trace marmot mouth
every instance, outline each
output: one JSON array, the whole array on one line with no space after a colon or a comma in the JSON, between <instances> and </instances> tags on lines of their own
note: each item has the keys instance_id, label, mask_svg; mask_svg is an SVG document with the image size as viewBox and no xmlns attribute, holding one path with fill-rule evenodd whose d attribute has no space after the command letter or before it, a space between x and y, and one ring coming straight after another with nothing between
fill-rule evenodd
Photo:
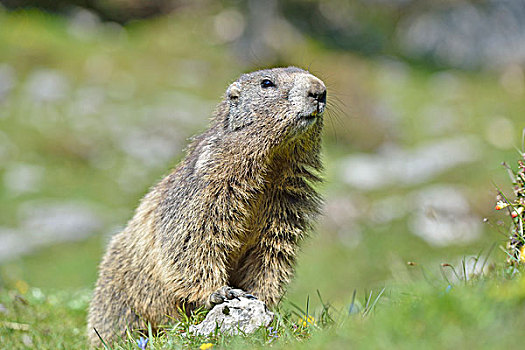
<instances>
[{"instance_id":1,"label":"marmot mouth","mask_svg":"<svg viewBox=\"0 0 525 350\"><path fill-rule=\"evenodd\" d=\"M321 116L322 115L322 111L321 114L319 111L315 111L309 114L299 114L299 119L308 120L313 120Z\"/></svg>"}]
</instances>

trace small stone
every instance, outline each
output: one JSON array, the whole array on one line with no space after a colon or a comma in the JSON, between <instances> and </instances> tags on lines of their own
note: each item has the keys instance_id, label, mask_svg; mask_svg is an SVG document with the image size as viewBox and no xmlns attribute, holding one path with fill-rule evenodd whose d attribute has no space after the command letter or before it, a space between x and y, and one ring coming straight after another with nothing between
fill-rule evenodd
<instances>
[{"instance_id":1,"label":"small stone","mask_svg":"<svg viewBox=\"0 0 525 350\"><path fill-rule=\"evenodd\" d=\"M51 102L63 99L67 97L70 89L69 81L63 73L57 70L47 69L38 69L31 73L27 79L26 86L26 90L32 100L43 102Z\"/></svg>"},{"instance_id":2,"label":"small stone","mask_svg":"<svg viewBox=\"0 0 525 350\"><path fill-rule=\"evenodd\" d=\"M9 92L13 89L16 84L16 76L14 68L6 64L0 64L0 102L5 99Z\"/></svg>"},{"instance_id":3,"label":"small stone","mask_svg":"<svg viewBox=\"0 0 525 350\"><path fill-rule=\"evenodd\" d=\"M264 302L258 300L241 297L239 298L226 301L214 307L208 314L204 321L197 325L190 327L189 333L206 336L214 333L217 328L220 333L229 335L246 334L251 334L261 327L267 327L273 320L274 314L268 310Z\"/></svg>"},{"instance_id":4,"label":"small stone","mask_svg":"<svg viewBox=\"0 0 525 350\"><path fill-rule=\"evenodd\" d=\"M22 341L25 346L29 347L33 347L34 343L33 342L32 337L26 334L23 334L22 337Z\"/></svg>"}]
</instances>

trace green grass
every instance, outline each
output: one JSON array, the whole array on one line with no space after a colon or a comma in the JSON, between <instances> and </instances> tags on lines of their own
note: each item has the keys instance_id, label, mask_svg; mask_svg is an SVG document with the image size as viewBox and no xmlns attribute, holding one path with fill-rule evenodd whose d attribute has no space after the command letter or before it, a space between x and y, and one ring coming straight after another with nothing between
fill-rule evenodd
<instances>
[{"instance_id":1,"label":"green grass","mask_svg":"<svg viewBox=\"0 0 525 350\"><path fill-rule=\"evenodd\" d=\"M157 337L149 337L148 349L175 349L196 348L205 343L213 343L215 348L260 348L268 346L278 349L300 348L319 349L338 348L389 349L393 348L414 349L452 349L472 347L483 349L491 349L515 347L522 343L519 337L525 324L525 280L519 270L501 265L493 268L485 275L469 276L452 284L441 278L423 279L419 267L407 268L413 282L400 285L390 285L381 290L369 291L365 293L355 292L357 296L352 300L353 293L348 294L349 301L344 307L338 308L322 302L322 307L314 309L307 303L297 305L284 301L278 311L270 329L261 329L251 336L228 336L217 334L207 337L182 335L190 325L200 321L205 314L199 313L194 317L185 319L167 328L166 333ZM4 348L13 349L26 347L64 349L86 347L85 334L85 314L89 298L89 291L83 290L72 292L45 292L36 288L27 289L22 284L18 290L0 291L0 340ZM137 349L136 340L147 335L129 334L127 338L111 346L112 349ZM308 322L304 322L307 314L311 317Z\"/></svg>"},{"instance_id":2,"label":"green grass","mask_svg":"<svg viewBox=\"0 0 525 350\"><path fill-rule=\"evenodd\" d=\"M465 286L455 286L448 291L444 285L440 288L425 286L417 286L413 288L403 288L400 294L391 296L388 301L377 307L375 314L364 320L346 319L343 324L315 334L307 345L312 348L335 348L344 346L360 348L381 349L401 348L406 349L452 349L463 348L501 349L519 346L520 340L516 336L524 325L525 321L522 316L523 311L523 281L497 281L490 279L481 281Z\"/></svg>"},{"instance_id":3,"label":"green grass","mask_svg":"<svg viewBox=\"0 0 525 350\"><path fill-rule=\"evenodd\" d=\"M29 289L26 293L3 290L0 294L0 302L7 311L0 313L0 340L4 349L34 348L49 349L61 349L86 348L85 331L85 309L90 295L88 291L68 292L60 292L45 294L39 289ZM21 291L26 291L23 285L20 285Z\"/></svg>"},{"instance_id":4,"label":"green grass","mask_svg":"<svg viewBox=\"0 0 525 350\"><path fill-rule=\"evenodd\" d=\"M31 286L37 286L44 289L51 290L63 289L64 290L75 290L88 285L97 278L97 268L103 249L103 243L99 235L83 241L58 244L26 257L15 259L3 264L0 273L0 280L4 280L7 284L7 289L11 287L19 281L30 281Z\"/></svg>"}]
</instances>

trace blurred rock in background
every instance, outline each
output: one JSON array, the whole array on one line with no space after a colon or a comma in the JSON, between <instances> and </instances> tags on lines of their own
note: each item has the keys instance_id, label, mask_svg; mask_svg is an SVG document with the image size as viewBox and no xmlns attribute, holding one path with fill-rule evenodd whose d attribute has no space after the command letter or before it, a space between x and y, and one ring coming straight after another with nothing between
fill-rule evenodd
<instances>
[{"instance_id":1,"label":"blurred rock in background","mask_svg":"<svg viewBox=\"0 0 525 350\"><path fill-rule=\"evenodd\" d=\"M87 9L103 20L117 22L123 24L134 20L192 9L222 9L213 20L218 39L224 42L232 42L241 60L256 66L270 62L279 63L283 52L289 50L306 35L315 38L328 47L359 52L368 55L396 55L436 65L469 69L482 68L499 68L512 64L521 64L525 62L525 2L518 0L472 0L452 1L376 0L372 1L360 0L351 1L343 0L235 0L224 1L202 0L193 1L181 0L0 0L1 4L11 10L33 8L67 14L78 14L76 9L81 8ZM93 21L84 15L79 21Z\"/></svg>"},{"instance_id":2,"label":"blurred rock in background","mask_svg":"<svg viewBox=\"0 0 525 350\"><path fill-rule=\"evenodd\" d=\"M464 1L436 3L432 6L421 6L401 20L397 28L396 35L400 45L399 50L406 56L420 59L431 58L439 65L470 69L477 68L500 68L508 65L525 63L525 2L518 0L488 0L486 1Z\"/></svg>"}]
</instances>

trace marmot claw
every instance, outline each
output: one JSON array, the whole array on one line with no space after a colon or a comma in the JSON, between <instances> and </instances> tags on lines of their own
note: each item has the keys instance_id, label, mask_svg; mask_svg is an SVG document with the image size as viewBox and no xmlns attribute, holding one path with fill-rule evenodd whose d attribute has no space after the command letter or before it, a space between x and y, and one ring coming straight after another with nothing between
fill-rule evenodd
<instances>
[{"instance_id":1,"label":"marmot claw","mask_svg":"<svg viewBox=\"0 0 525 350\"><path fill-rule=\"evenodd\" d=\"M256 297L240 289L233 288L228 286L224 286L219 289L210 295L208 302L209 306L213 307L215 305L220 304L227 300L230 300L236 298L244 297L250 299L256 299Z\"/></svg>"}]
</instances>

